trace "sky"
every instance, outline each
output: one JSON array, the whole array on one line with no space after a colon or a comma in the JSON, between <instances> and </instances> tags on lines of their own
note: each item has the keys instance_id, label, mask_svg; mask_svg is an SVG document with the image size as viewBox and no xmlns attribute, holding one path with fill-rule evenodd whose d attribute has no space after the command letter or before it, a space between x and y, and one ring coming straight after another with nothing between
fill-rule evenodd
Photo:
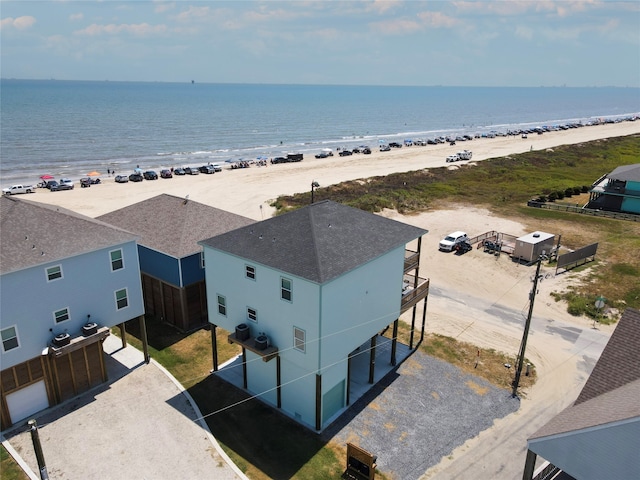
<instances>
[{"instance_id":1,"label":"sky","mask_svg":"<svg viewBox=\"0 0 640 480\"><path fill-rule=\"evenodd\" d=\"M190 0L156 1L0 0L0 72L1 78L175 82L343 85L492 86L605 86L640 87L640 1L595 0L408 1L396 0L344 1L333 0L315 1L194 1Z\"/></svg>"}]
</instances>

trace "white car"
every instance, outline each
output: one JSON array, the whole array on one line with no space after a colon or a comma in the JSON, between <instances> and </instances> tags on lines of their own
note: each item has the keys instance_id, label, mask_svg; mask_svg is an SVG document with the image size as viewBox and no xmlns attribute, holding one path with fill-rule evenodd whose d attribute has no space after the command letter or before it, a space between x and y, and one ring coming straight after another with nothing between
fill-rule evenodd
<instances>
[{"instance_id":1,"label":"white car","mask_svg":"<svg viewBox=\"0 0 640 480\"><path fill-rule=\"evenodd\" d=\"M66 178L61 178L59 182L61 186L62 185L65 185L66 187L70 187L72 190L74 186L74 182L70 179Z\"/></svg>"},{"instance_id":2,"label":"white car","mask_svg":"<svg viewBox=\"0 0 640 480\"><path fill-rule=\"evenodd\" d=\"M459 155L448 155L450 156L446 157L446 161L447 163L452 162L456 162L461 159L457 156Z\"/></svg>"},{"instance_id":3,"label":"white car","mask_svg":"<svg viewBox=\"0 0 640 480\"><path fill-rule=\"evenodd\" d=\"M439 246L439 250L446 251L451 251L454 249L455 245L461 242L469 240L466 233L461 231L455 231L446 236L443 240L440 241Z\"/></svg>"}]
</instances>

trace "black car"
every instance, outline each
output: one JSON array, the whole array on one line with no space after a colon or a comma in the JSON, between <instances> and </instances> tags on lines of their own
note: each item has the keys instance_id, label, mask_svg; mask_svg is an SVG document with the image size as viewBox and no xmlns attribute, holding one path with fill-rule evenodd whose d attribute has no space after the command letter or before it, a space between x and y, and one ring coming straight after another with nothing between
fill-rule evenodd
<instances>
[{"instance_id":1,"label":"black car","mask_svg":"<svg viewBox=\"0 0 640 480\"><path fill-rule=\"evenodd\" d=\"M198 168L200 173L209 174L214 174L215 172L215 170L213 166L209 165L204 165Z\"/></svg>"},{"instance_id":2,"label":"black car","mask_svg":"<svg viewBox=\"0 0 640 480\"><path fill-rule=\"evenodd\" d=\"M389 145L389 147L394 148L402 148L402 144L401 144L397 142L390 142Z\"/></svg>"},{"instance_id":3,"label":"black car","mask_svg":"<svg viewBox=\"0 0 640 480\"><path fill-rule=\"evenodd\" d=\"M173 176L172 171L168 169L162 169L160 173L161 178L172 178Z\"/></svg>"},{"instance_id":4,"label":"black car","mask_svg":"<svg viewBox=\"0 0 640 480\"><path fill-rule=\"evenodd\" d=\"M348 156L352 155L352 152L349 150L344 149L339 152L339 156Z\"/></svg>"},{"instance_id":5,"label":"black car","mask_svg":"<svg viewBox=\"0 0 640 480\"><path fill-rule=\"evenodd\" d=\"M81 178L80 181L81 188L85 188L90 187L92 183L90 178Z\"/></svg>"},{"instance_id":6,"label":"black car","mask_svg":"<svg viewBox=\"0 0 640 480\"><path fill-rule=\"evenodd\" d=\"M193 167L185 167L184 170L186 174L191 175L197 175L199 174L199 170L197 168Z\"/></svg>"},{"instance_id":7,"label":"black car","mask_svg":"<svg viewBox=\"0 0 640 480\"><path fill-rule=\"evenodd\" d=\"M158 176L156 172L154 171L148 170L150 171L145 171L143 174L143 178L146 180L157 180L158 178Z\"/></svg>"},{"instance_id":8,"label":"black car","mask_svg":"<svg viewBox=\"0 0 640 480\"><path fill-rule=\"evenodd\" d=\"M184 168L182 168L178 167L180 168L176 168L173 170L173 174L178 176L185 175L186 175L186 172Z\"/></svg>"},{"instance_id":9,"label":"black car","mask_svg":"<svg viewBox=\"0 0 640 480\"><path fill-rule=\"evenodd\" d=\"M129 180L133 182L142 182L143 180L144 179L142 174L137 172L130 175L129 176Z\"/></svg>"}]
</instances>

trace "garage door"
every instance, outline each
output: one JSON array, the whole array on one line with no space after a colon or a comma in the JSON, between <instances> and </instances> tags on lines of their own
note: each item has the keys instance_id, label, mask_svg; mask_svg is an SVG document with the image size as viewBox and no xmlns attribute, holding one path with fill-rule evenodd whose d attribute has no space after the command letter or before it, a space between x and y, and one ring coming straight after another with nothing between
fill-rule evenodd
<instances>
[{"instance_id":1,"label":"garage door","mask_svg":"<svg viewBox=\"0 0 640 480\"><path fill-rule=\"evenodd\" d=\"M16 391L7 395L6 400L12 424L26 418L31 415L44 409L49 407L48 399L44 380L43 380Z\"/></svg>"}]
</instances>

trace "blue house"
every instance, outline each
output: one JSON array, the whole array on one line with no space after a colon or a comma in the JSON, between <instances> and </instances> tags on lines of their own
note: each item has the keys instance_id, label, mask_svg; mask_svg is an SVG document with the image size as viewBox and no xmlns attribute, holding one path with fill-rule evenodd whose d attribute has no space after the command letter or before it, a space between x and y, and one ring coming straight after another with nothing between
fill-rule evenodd
<instances>
[{"instance_id":1,"label":"blue house","mask_svg":"<svg viewBox=\"0 0 640 480\"><path fill-rule=\"evenodd\" d=\"M63 209L3 195L0 199L0 330L2 345L0 354L1 372L0 414L3 429L43 409L73 397L107 380L102 343L112 327L133 319L143 319L144 310L135 235L84 216Z\"/></svg>"},{"instance_id":2,"label":"blue house","mask_svg":"<svg viewBox=\"0 0 640 480\"><path fill-rule=\"evenodd\" d=\"M396 365L398 319L402 313L413 307L412 334L415 327L415 307L422 300L426 304L429 282L419 276L421 237L427 232L422 229L330 201L321 201L289 213L258 222L200 242L204 248L209 317L213 332L219 326L231 332L227 340L242 346L241 387L308 427L320 432L350 405L355 382L373 384L382 378L380 359L376 364L376 352L385 340L386 364ZM366 359L369 368L354 370L353 362ZM392 335L383 338L380 333L391 327ZM364 378L355 378L364 371Z\"/></svg>"},{"instance_id":3,"label":"blue house","mask_svg":"<svg viewBox=\"0 0 640 480\"><path fill-rule=\"evenodd\" d=\"M620 166L598 180L590 191L590 199L587 207L597 209L635 214L640 214L640 163L636 164Z\"/></svg>"},{"instance_id":4,"label":"blue house","mask_svg":"<svg viewBox=\"0 0 640 480\"><path fill-rule=\"evenodd\" d=\"M98 217L99 220L139 235L138 250L146 313L183 331L191 331L208 324L207 298L205 288L205 266L199 241L253 223L254 220L190 200L166 194L162 194Z\"/></svg>"}]
</instances>

